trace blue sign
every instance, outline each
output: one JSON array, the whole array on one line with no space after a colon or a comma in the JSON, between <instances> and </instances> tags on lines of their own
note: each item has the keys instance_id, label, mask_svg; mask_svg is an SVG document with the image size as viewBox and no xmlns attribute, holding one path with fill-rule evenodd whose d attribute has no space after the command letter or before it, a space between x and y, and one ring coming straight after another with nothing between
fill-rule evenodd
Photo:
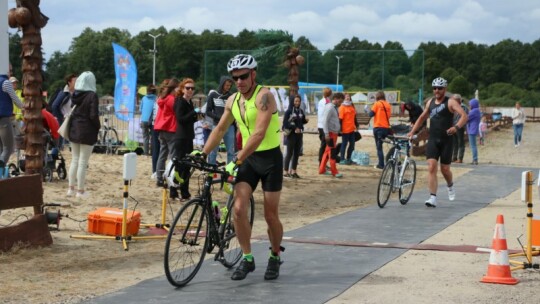
<instances>
[{"instance_id":1,"label":"blue sign","mask_svg":"<svg viewBox=\"0 0 540 304\"><path fill-rule=\"evenodd\" d=\"M114 63L116 75L116 79L114 95L114 105L116 117L121 120L128 121L129 119L134 117L136 96L137 92L136 90L137 80L137 66L132 56L126 49L119 45L112 43L114 54Z\"/></svg>"}]
</instances>

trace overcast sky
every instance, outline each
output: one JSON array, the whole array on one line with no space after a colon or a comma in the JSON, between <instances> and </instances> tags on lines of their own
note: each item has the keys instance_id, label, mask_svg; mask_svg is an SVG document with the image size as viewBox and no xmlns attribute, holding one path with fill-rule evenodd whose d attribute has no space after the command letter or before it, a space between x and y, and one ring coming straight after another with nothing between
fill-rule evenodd
<instances>
[{"instance_id":1,"label":"overcast sky","mask_svg":"<svg viewBox=\"0 0 540 304\"><path fill-rule=\"evenodd\" d=\"M534 0L439 0L369 0L311 0L307 1L295 0L200 0L194 1L170 0L45 0L41 2L41 11L50 18L48 25L42 30L44 50L47 58L56 50L67 52L73 38L79 35L84 28L89 27L97 31L112 27L129 30L132 35L163 25L168 30L180 27L198 33L206 29L219 29L229 34L236 35L245 28L249 30L266 29L282 29L292 34L294 39L304 35L320 50L330 49L343 39L355 37L372 42L398 41L408 50L417 48L421 42L435 41L447 44L471 41L491 45L507 38L524 42L532 42L540 38L540 0ZM16 7L15 0L8 0L8 7Z\"/></svg>"}]
</instances>

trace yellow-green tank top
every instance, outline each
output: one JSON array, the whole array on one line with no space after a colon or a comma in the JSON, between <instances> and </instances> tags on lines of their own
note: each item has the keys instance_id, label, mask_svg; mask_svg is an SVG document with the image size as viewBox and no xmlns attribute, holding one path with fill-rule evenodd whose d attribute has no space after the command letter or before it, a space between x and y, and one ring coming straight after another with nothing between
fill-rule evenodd
<instances>
[{"instance_id":1,"label":"yellow-green tank top","mask_svg":"<svg viewBox=\"0 0 540 304\"><path fill-rule=\"evenodd\" d=\"M258 112L255 103L257 95L262 87L261 85L257 85L256 89L250 99L245 101L245 113L243 118L240 109L240 105L239 101L242 94L236 93L231 109L233 115L236 121L242 136L242 145L245 146L250 136L255 130L256 121ZM271 120L267 129L263 140L256 150L257 151L266 151L278 147L280 144L280 124L277 110L272 116Z\"/></svg>"}]
</instances>

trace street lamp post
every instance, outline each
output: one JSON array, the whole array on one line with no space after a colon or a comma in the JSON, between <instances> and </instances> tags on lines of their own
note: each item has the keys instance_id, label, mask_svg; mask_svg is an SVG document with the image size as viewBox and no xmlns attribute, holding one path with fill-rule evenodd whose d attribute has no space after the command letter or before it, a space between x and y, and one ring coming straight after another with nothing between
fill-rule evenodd
<instances>
[{"instance_id":1,"label":"street lamp post","mask_svg":"<svg viewBox=\"0 0 540 304\"><path fill-rule=\"evenodd\" d=\"M147 34L152 37L154 41L153 48L154 49L149 51L152 53L153 53L153 80L152 84L155 85L155 77L156 59L156 52L157 54L156 45L156 40L159 36L163 35L161 34L155 35L155 36L151 34Z\"/></svg>"},{"instance_id":2,"label":"street lamp post","mask_svg":"<svg viewBox=\"0 0 540 304\"><path fill-rule=\"evenodd\" d=\"M336 56L338 55L335 56L337 60L337 74L336 87L336 91L338 91L339 85L339 79L340 63L340 59L344 57L342 56Z\"/></svg>"}]
</instances>

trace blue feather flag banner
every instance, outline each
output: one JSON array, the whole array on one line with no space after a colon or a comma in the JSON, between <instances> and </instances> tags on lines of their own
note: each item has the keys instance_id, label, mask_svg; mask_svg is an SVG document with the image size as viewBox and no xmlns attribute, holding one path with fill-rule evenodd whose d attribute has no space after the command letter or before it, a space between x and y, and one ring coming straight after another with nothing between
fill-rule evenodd
<instances>
[{"instance_id":1,"label":"blue feather flag banner","mask_svg":"<svg viewBox=\"0 0 540 304\"><path fill-rule=\"evenodd\" d=\"M114 95L114 104L116 117L121 120L128 121L130 118L133 119L135 110L137 75L137 66L131 54L124 48L118 44L112 43L114 54L114 63L116 75L116 79Z\"/></svg>"}]
</instances>

